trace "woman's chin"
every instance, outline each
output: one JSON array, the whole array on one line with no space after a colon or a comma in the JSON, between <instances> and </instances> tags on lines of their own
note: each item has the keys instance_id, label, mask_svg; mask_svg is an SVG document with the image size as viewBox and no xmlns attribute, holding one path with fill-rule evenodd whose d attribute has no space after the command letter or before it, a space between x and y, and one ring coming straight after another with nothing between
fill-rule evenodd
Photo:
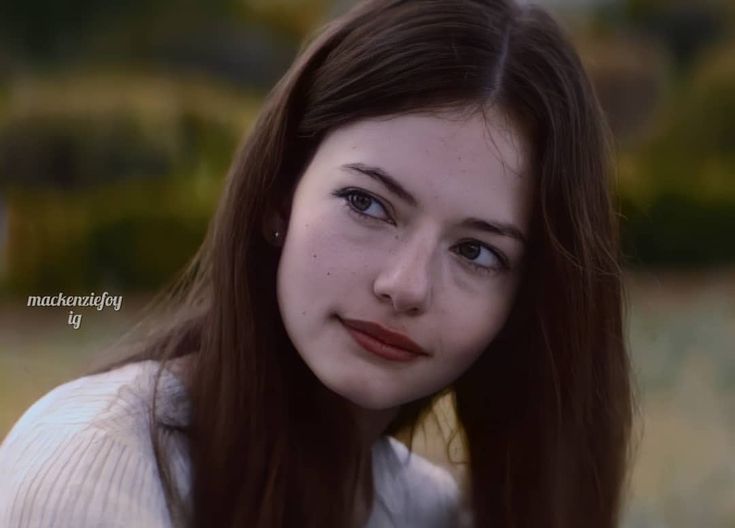
<instances>
[{"instance_id":1,"label":"woman's chin","mask_svg":"<svg viewBox=\"0 0 735 528\"><path fill-rule=\"evenodd\" d=\"M406 403L387 391L376 387L372 387L368 384L346 383L336 383L334 384L326 384L328 388L352 404L365 410L382 411L392 409L399 405Z\"/></svg>"}]
</instances>

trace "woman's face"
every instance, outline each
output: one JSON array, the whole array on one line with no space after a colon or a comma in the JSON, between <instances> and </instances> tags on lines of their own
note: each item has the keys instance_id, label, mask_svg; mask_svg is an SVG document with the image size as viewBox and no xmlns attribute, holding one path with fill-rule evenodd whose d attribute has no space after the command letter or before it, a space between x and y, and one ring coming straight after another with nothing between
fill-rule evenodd
<instances>
[{"instance_id":1,"label":"woman's face","mask_svg":"<svg viewBox=\"0 0 735 528\"><path fill-rule=\"evenodd\" d=\"M388 409L439 391L455 380L476 360L504 324L516 289L528 226L532 187L525 169L525 146L515 128L499 113L490 113L487 122L479 115L463 119L416 114L358 121L333 131L323 141L295 189L278 271L278 303L287 333L306 364L327 387L365 409ZM344 321L372 323L407 337L424 350L422 354L407 353L404 346L387 349L381 342L345 325Z\"/></svg>"}]
</instances>

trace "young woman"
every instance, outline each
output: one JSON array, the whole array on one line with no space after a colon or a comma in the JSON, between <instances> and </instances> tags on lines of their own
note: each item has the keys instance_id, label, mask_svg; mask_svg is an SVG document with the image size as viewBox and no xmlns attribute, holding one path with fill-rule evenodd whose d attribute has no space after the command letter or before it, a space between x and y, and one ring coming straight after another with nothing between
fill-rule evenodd
<instances>
[{"instance_id":1,"label":"young woman","mask_svg":"<svg viewBox=\"0 0 735 528\"><path fill-rule=\"evenodd\" d=\"M23 416L0 448L0 520L3 526L432 527L462 525L460 493L449 475L388 436L412 427L440 396L451 395L467 457L466 508L475 527L616 527L626 475L632 409L628 359L622 330L622 293L615 221L608 188L608 145L603 116L576 53L555 22L543 10L502 0L367 0L328 25L302 52L265 102L260 117L237 156L206 239L193 261L168 294L149 331L130 343L125 359L51 391Z\"/></svg>"}]
</instances>

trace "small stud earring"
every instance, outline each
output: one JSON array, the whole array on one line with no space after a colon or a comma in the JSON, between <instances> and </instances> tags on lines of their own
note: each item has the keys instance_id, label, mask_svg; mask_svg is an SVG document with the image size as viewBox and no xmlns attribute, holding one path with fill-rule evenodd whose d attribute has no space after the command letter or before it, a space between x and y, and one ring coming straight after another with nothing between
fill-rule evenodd
<instances>
[{"instance_id":1,"label":"small stud earring","mask_svg":"<svg viewBox=\"0 0 735 528\"><path fill-rule=\"evenodd\" d=\"M279 242L280 240L281 233L278 231L274 231L273 237L274 235L274 240L275 242Z\"/></svg>"}]
</instances>

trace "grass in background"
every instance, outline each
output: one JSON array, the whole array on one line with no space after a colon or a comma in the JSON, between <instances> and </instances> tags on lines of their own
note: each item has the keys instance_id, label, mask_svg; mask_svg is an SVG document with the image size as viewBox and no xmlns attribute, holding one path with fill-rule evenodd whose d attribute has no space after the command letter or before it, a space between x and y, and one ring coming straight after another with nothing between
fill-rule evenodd
<instances>
[{"instance_id":1,"label":"grass in background","mask_svg":"<svg viewBox=\"0 0 735 528\"><path fill-rule=\"evenodd\" d=\"M692 527L735 528L735 346L735 271L704 273L663 273L639 272L628 276L629 314L629 339L637 380L642 423L638 424L638 447L626 512L622 526L626 528L688 528ZM4 436L26 408L50 389L82 372L103 346L112 342L129 326L145 299L125 296L121 310L84 311L80 330L73 330L66 322L68 312L63 309L25 307L22 301L0 307L0 439ZM462 466L452 466L447 458L444 440L451 430L452 417L443 401L438 410L439 422L430 419L413 440L416 450L452 470L457 477L462 477ZM460 460L462 455L453 444L452 460Z\"/></svg>"}]
</instances>

